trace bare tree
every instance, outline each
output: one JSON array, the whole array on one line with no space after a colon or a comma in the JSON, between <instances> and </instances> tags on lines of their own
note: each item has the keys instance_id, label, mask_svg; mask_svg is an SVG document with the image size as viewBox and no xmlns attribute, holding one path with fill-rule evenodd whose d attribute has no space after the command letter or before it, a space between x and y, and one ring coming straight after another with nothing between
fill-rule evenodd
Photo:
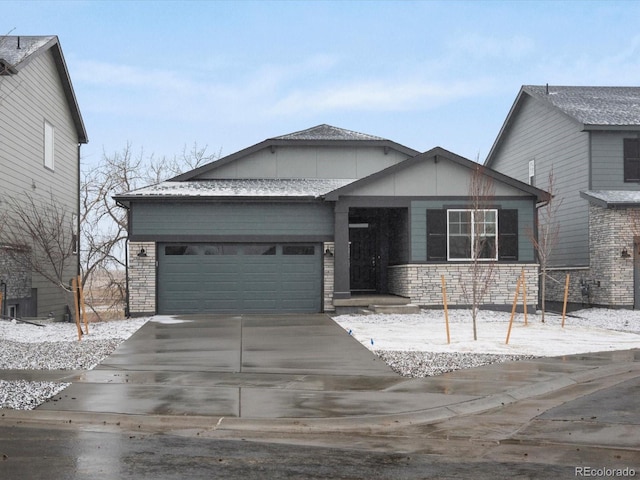
<instances>
[{"instance_id":1,"label":"bare tree","mask_svg":"<svg viewBox=\"0 0 640 480\"><path fill-rule=\"evenodd\" d=\"M23 268L39 274L68 294L72 293L69 271L75 272L76 264L77 238L74 234L75 217L62 206L56 203L52 192L48 199L39 200L27 193L21 198L8 198L3 226L0 232L0 243L5 247L4 252Z\"/></svg>"},{"instance_id":2,"label":"bare tree","mask_svg":"<svg viewBox=\"0 0 640 480\"><path fill-rule=\"evenodd\" d=\"M553 169L551 169L548 176L548 182L546 190L549 195L546 205L538 210L539 214L538 219L538 230L537 235L530 231L529 237L533 244L537 255L540 268L541 312L541 321L545 323L546 297L546 291L547 279L556 280L548 274L549 261L554 250L558 242L560 225L557 220L557 216L562 200L554 197L555 193L555 179Z\"/></svg>"},{"instance_id":3,"label":"bare tree","mask_svg":"<svg viewBox=\"0 0 640 480\"><path fill-rule=\"evenodd\" d=\"M468 230L468 245L467 250L470 255L469 276L462 276L461 287L471 306L474 340L477 340L477 319L479 308L490 289L493 282L495 265L497 258L497 211L487 207L495 197L495 187L492 178L486 175L484 167L478 164L474 169L469 182L469 193L470 209L461 211L461 225Z\"/></svg>"},{"instance_id":4,"label":"bare tree","mask_svg":"<svg viewBox=\"0 0 640 480\"><path fill-rule=\"evenodd\" d=\"M97 167L83 171L81 186L81 236L82 240L81 261L82 279L85 290L89 295L88 305L100 319L100 312L95 309L96 303L105 304L112 308L123 305L126 292L125 279L123 274L126 264L127 212L115 204L112 198L115 194L133 190L148 184L154 184L217 159L220 154L206 154L207 147L200 147L195 142L189 150L185 146L181 155L157 159L152 155L145 155L144 149L134 152L129 142L121 151L110 154L103 153L102 161ZM99 290L101 298L91 298Z\"/></svg>"}]
</instances>

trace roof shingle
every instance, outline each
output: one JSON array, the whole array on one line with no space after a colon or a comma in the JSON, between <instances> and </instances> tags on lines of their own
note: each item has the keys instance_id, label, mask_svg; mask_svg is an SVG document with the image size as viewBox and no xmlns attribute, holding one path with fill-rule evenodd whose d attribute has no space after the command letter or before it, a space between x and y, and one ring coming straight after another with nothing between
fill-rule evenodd
<instances>
[{"instance_id":1,"label":"roof shingle","mask_svg":"<svg viewBox=\"0 0 640 480\"><path fill-rule=\"evenodd\" d=\"M323 124L308 129L276 137L270 140L336 140L338 141L343 140L384 141L384 138L357 132L340 128L325 124Z\"/></svg>"},{"instance_id":2,"label":"roof shingle","mask_svg":"<svg viewBox=\"0 0 640 480\"><path fill-rule=\"evenodd\" d=\"M640 87L601 87L561 86L541 86L525 85L522 90L536 98L549 103L585 125L622 126L629 126L640 125Z\"/></svg>"},{"instance_id":3,"label":"roof shingle","mask_svg":"<svg viewBox=\"0 0 640 480\"><path fill-rule=\"evenodd\" d=\"M318 198L336 189L344 186L354 181L353 179L217 179L213 180L191 181L167 181L118 195L115 198L139 198L144 197L148 198L189 197L259 197L263 198L274 197L305 197Z\"/></svg>"}]
</instances>

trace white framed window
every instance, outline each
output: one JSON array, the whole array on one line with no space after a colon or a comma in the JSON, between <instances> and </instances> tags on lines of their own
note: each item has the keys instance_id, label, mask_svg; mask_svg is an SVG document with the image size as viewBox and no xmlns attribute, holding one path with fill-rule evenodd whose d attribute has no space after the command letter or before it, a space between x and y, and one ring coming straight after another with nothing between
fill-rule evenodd
<instances>
[{"instance_id":1,"label":"white framed window","mask_svg":"<svg viewBox=\"0 0 640 480\"><path fill-rule=\"evenodd\" d=\"M496 209L471 210L467 209L449 209L447 213L447 259L451 261L478 260L497 260L498 256L497 234L498 230L498 215Z\"/></svg>"},{"instance_id":2,"label":"white framed window","mask_svg":"<svg viewBox=\"0 0 640 480\"><path fill-rule=\"evenodd\" d=\"M50 123L45 120L44 123L44 166L50 170L54 170L54 132L54 127Z\"/></svg>"}]
</instances>

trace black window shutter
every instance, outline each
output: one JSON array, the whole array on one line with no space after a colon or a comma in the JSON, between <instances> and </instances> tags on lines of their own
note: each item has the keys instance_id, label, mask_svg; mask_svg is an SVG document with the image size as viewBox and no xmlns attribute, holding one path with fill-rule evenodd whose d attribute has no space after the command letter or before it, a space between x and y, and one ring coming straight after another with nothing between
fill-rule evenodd
<instances>
[{"instance_id":1,"label":"black window shutter","mask_svg":"<svg viewBox=\"0 0 640 480\"><path fill-rule=\"evenodd\" d=\"M498 260L507 261L518 261L518 210L513 209L498 210Z\"/></svg>"},{"instance_id":2,"label":"black window shutter","mask_svg":"<svg viewBox=\"0 0 640 480\"><path fill-rule=\"evenodd\" d=\"M624 182L640 182L640 140L636 139L624 139Z\"/></svg>"},{"instance_id":3,"label":"black window shutter","mask_svg":"<svg viewBox=\"0 0 640 480\"><path fill-rule=\"evenodd\" d=\"M428 209L427 214L427 261L447 261L447 231L446 210L438 210Z\"/></svg>"}]
</instances>

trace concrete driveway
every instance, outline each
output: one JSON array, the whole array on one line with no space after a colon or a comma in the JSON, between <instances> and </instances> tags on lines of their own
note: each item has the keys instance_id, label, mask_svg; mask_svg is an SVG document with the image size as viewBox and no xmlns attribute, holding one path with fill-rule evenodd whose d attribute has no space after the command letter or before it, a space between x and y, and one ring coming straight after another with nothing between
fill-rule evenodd
<instances>
[{"instance_id":1,"label":"concrete driveway","mask_svg":"<svg viewBox=\"0 0 640 480\"><path fill-rule=\"evenodd\" d=\"M81 421L99 421L101 414L120 415L125 420L137 421L130 415L166 416L210 424L242 422L271 422L295 424L301 418L308 426L316 418L325 429L329 420L370 426L376 416L382 422L434 421L462 414L474 413L591 380L599 375L625 372L637 361L638 352L629 352L622 357L612 354L566 357L560 364L556 359L546 358L483 367L420 379L401 377L325 314L303 315L212 315L157 317L151 320L122 345L96 369L64 377L73 384L35 411L42 418L65 418L63 412Z\"/></svg>"},{"instance_id":2,"label":"concrete driveway","mask_svg":"<svg viewBox=\"0 0 640 480\"><path fill-rule=\"evenodd\" d=\"M148 322L98 367L70 379L74 383L53 400L37 408L43 410L128 414L183 415L258 418L318 418L400 413L472 398L466 394L444 399L434 394L432 402L421 392L394 390L409 381L395 374L386 364L347 333L326 315L253 315L249 316L195 315L168 317L159 317Z\"/></svg>"}]
</instances>

